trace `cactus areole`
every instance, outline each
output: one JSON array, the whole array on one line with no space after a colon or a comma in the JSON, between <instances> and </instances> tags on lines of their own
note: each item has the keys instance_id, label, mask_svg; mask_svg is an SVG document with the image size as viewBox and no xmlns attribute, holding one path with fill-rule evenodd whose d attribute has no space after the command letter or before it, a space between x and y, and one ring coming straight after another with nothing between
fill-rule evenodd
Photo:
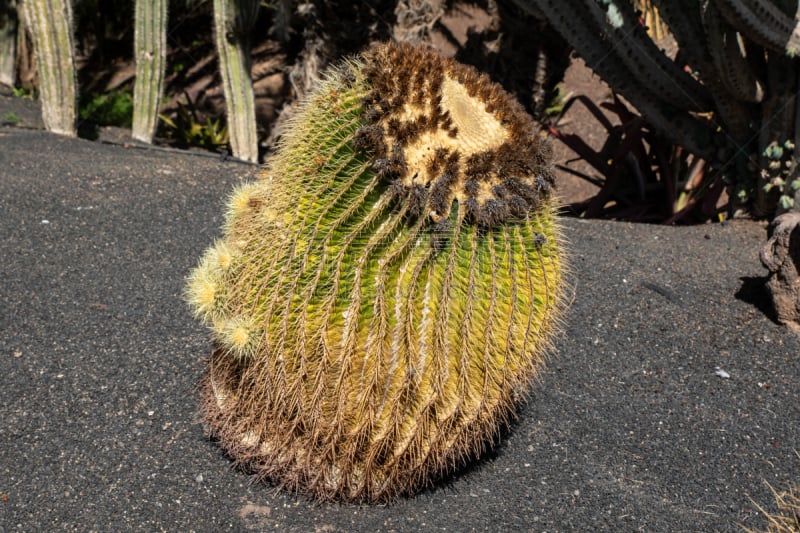
<instances>
[{"instance_id":1,"label":"cactus areole","mask_svg":"<svg viewBox=\"0 0 800 533\"><path fill-rule=\"evenodd\" d=\"M199 318L213 330L215 346L202 381L202 416L209 432L239 465L263 479L320 500L376 502L419 491L475 457L493 443L515 412L548 349L563 306L562 255L553 203L548 149L530 118L512 98L478 72L428 50L383 43L331 72L299 109L261 179L236 190L229 201L223 238L208 250L190 276L186 295Z\"/></svg>"}]
</instances>

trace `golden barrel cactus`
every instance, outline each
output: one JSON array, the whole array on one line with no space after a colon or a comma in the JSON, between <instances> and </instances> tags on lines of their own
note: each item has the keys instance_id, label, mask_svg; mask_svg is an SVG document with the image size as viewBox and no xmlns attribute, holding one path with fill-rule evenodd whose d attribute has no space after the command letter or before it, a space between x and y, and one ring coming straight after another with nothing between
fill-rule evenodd
<instances>
[{"instance_id":1,"label":"golden barrel cactus","mask_svg":"<svg viewBox=\"0 0 800 533\"><path fill-rule=\"evenodd\" d=\"M547 148L530 118L507 94L476 71L424 49L384 43L333 71L300 107L261 180L235 190L229 202L223 238L209 249L189 278L187 294L197 316L213 330L215 346L202 381L202 416L210 433L239 465L274 483L322 500L382 501L423 488L491 445L518 405L547 350L563 303L562 255L551 193L552 181Z\"/></svg>"}]
</instances>

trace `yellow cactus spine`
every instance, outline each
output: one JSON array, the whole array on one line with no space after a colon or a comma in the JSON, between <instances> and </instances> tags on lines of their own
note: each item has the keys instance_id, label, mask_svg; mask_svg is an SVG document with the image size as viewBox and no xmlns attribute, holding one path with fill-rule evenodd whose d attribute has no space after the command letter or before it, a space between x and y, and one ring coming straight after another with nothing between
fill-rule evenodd
<instances>
[{"instance_id":1,"label":"yellow cactus spine","mask_svg":"<svg viewBox=\"0 0 800 533\"><path fill-rule=\"evenodd\" d=\"M239 464L278 485L324 500L381 501L419 490L483 451L509 420L546 354L563 305L562 255L552 198L549 154L530 119L508 95L475 71L423 49L385 43L333 71L299 109L261 181L236 190L228 205L223 240L207 252L189 279L187 296L197 315L213 330L216 344L203 379L203 415L210 432Z\"/></svg>"}]
</instances>

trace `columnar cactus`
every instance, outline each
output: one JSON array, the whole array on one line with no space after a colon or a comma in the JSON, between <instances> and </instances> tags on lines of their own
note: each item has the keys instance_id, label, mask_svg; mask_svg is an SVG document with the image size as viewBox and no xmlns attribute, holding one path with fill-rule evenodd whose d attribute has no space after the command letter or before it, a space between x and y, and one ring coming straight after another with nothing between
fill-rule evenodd
<instances>
[{"instance_id":1,"label":"columnar cactus","mask_svg":"<svg viewBox=\"0 0 800 533\"><path fill-rule=\"evenodd\" d=\"M167 22L167 0L137 0L135 6L135 40L136 80L135 84L132 134L133 138L150 144L155 132L161 97L163 90L167 48L166 44Z\"/></svg>"},{"instance_id":2,"label":"columnar cactus","mask_svg":"<svg viewBox=\"0 0 800 533\"><path fill-rule=\"evenodd\" d=\"M323 500L380 501L419 490L476 455L497 438L541 365L563 306L563 257L554 206L548 148L522 107L477 71L410 45L384 44L333 71L299 108L261 180L236 189L229 201L222 238L208 250L188 280L187 296L197 316L213 330L215 346L202 381L203 417L210 432L238 464L279 485Z\"/></svg>"},{"instance_id":3,"label":"columnar cactus","mask_svg":"<svg viewBox=\"0 0 800 533\"><path fill-rule=\"evenodd\" d=\"M256 18L259 7L259 0L214 0L215 35L227 112L228 127L233 155L244 160L254 162L258 161L258 142L255 118L255 101L250 70L250 42L249 33Z\"/></svg>"},{"instance_id":4,"label":"columnar cactus","mask_svg":"<svg viewBox=\"0 0 800 533\"><path fill-rule=\"evenodd\" d=\"M32 38L39 81L39 88L43 121L47 130L56 133L74 137L76 133L77 102L76 75L74 56L74 40L72 32L72 9L70 0L26 0L22 3L26 22Z\"/></svg>"},{"instance_id":5,"label":"columnar cactus","mask_svg":"<svg viewBox=\"0 0 800 533\"><path fill-rule=\"evenodd\" d=\"M8 86L13 87L16 79L16 56L18 24L17 9L16 0L9 0L5 6L0 7L0 83Z\"/></svg>"}]
</instances>

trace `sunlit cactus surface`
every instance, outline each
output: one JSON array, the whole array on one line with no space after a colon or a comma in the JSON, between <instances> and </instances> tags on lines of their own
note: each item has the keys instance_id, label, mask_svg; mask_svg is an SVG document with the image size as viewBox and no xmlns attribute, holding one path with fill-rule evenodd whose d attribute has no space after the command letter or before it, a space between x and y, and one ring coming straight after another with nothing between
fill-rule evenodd
<instances>
[{"instance_id":1,"label":"sunlit cactus surface","mask_svg":"<svg viewBox=\"0 0 800 533\"><path fill-rule=\"evenodd\" d=\"M239 187L229 199L223 238L211 246L189 278L187 294L197 316L213 331L215 346L203 378L203 418L211 434L240 466L271 482L321 500L374 502L418 491L477 456L495 441L516 410L548 349L563 306L562 252L554 206L548 148L521 107L480 73L430 52L404 45L383 44L332 71L301 106L260 181Z\"/></svg>"}]
</instances>

